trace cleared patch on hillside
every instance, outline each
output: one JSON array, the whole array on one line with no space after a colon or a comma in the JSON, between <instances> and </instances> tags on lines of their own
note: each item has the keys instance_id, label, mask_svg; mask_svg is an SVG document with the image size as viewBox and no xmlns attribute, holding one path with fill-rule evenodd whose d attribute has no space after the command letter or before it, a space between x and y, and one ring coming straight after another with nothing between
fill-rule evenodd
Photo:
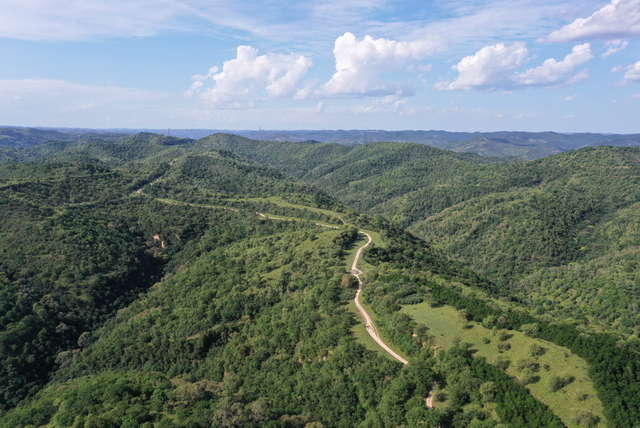
<instances>
[{"instance_id":1,"label":"cleared patch on hillside","mask_svg":"<svg viewBox=\"0 0 640 428\"><path fill-rule=\"evenodd\" d=\"M587 373L588 367L586 361L572 354L567 349L539 339L529 337L518 331L503 331L507 340L501 340L500 331L495 334L490 330L477 323L470 321L466 323L468 328L464 328L458 312L451 305L433 308L427 303L403 306L402 311L412 316L417 323L424 324L436 339L436 343L439 348L446 349L458 341L471 344L471 349L476 350L476 356L485 357L490 364L500 365L500 360L509 362L506 372L521 381L528 375L531 381L526 386L536 398L543 402L570 427L579 427L575 422L576 416L582 412L589 412L603 420L603 406L597 397L595 388ZM549 390L550 383L555 376L566 381L573 376L573 381L554 392ZM541 348L535 357L531 355L532 345ZM519 367L530 366L530 374ZM509 349L500 350L498 346Z\"/></svg>"}]
</instances>

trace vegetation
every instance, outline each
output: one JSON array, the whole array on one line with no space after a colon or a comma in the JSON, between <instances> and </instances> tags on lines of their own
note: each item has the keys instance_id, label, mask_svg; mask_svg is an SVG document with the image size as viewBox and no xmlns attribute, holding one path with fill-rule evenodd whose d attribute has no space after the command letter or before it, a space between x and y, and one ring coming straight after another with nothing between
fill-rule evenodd
<instances>
[{"instance_id":1,"label":"vegetation","mask_svg":"<svg viewBox=\"0 0 640 428\"><path fill-rule=\"evenodd\" d=\"M478 323L470 322L471 329L462 329L458 320L456 310L450 306L432 307L427 302L416 305L403 306L402 312L408 314L420 325L428 326L428 333L433 336L437 349L447 349L454 345L456 338L463 344L468 344L476 357L486 358L488 362L516 378L544 403L569 426L575 426L574 420L579 412L589 412L603 419L603 409L592 381L587 374L588 366L585 360L572 354L567 350L551 343L528 337L520 332L488 329ZM556 394L547 391L547 384L553 376L562 377L569 375L575 377L574 381L565 390ZM510 350L500 350L500 342L498 336L502 334L510 346Z\"/></svg>"},{"instance_id":2,"label":"vegetation","mask_svg":"<svg viewBox=\"0 0 640 428\"><path fill-rule=\"evenodd\" d=\"M269 426L280 427L501 426L594 426L603 417L611 427L631 427L640 422L640 344L632 335L637 327L635 250L637 246L638 150L608 147L576 151L528 163L503 163L473 155L461 155L420 145L382 143L351 147L314 143L257 142L223 134L196 141L140 133L121 142L88 141L80 145L32 146L31 163L0 163L0 309L0 403L7 412L0 415L1 426ZM411 360L406 366L382 357L358 341L358 319L348 305L356 291L349 271L361 230L370 231L375 241L363 252L364 302L372 311L382 335ZM483 332L471 346L423 321L406 307L452 311L450 328L459 338ZM427 410L424 401L436 381L437 410ZM563 413L549 396L583 410ZM592 319L627 336L585 326ZM577 390L591 383L603 408L601 414L594 393ZM429 240L407 233L405 226Z\"/></svg>"}]
</instances>

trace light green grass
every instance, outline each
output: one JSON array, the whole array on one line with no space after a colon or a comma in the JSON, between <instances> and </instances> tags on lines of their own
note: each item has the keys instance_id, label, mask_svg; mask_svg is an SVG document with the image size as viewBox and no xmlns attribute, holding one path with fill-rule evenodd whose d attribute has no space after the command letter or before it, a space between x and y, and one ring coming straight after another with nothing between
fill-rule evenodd
<instances>
[{"instance_id":1,"label":"light green grass","mask_svg":"<svg viewBox=\"0 0 640 428\"><path fill-rule=\"evenodd\" d=\"M334 211L323 209L311 207L304 205L293 204L285 201L280 198L281 197L273 196L272 197L262 198L248 198L244 200L255 202L267 202L284 207L287 207L301 209L305 209L309 211L323 214L336 217L341 216L340 214Z\"/></svg>"},{"instance_id":2,"label":"light green grass","mask_svg":"<svg viewBox=\"0 0 640 428\"><path fill-rule=\"evenodd\" d=\"M357 342L365 346L365 348L391 360L396 360L392 356L382 349L374 339L370 336L365 327L364 322L355 305L354 301L350 299L348 306L349 311L353 313L357 323L351 329Z\"/></svg>"},{"instance_id":3,"label":"light green grass","mask_svg":"<svg viewBox=\"0 0 640 428\"><path fill-rule=\"evenodd\" d=\"M540 369L533 374L541 379L526 386L533 395L545 404L570 427L578 427L573 421L579 411L588 411L604 420L602 403L598 400L593 383L587 374L588 366L585 360L573 354L567 349L545 341L528 337L518 331L507 331L512 336L507 342L511 344L511 349L500 352L497 347L498 339L492 335L491 331L476 323L468 322L472 328L463 329L457 311L451 306L432 308L426 302L416 305L407 305L401 310L412 316L416 322L424 324L435 338L438 346L444 348L450 347L456 338L473 345L471 349L477 350L476 356L485 357L489 363L494 363L498 354L512 362L507 373L518 378L520 372L516 368L517 362L524 357L529 357L528 352L530 345L535 343L546 349L546 353L538 358ZM549 378L553 375L562 376L571 375L575 377L574 382L554 393L547 390ZM577 399L579 394L587 394L588 398L582 402ZM492 341L488 344L482 342L485 337ZM548 371L544 368L545 363L551 367Z\"/></svg>"}]
</instances>

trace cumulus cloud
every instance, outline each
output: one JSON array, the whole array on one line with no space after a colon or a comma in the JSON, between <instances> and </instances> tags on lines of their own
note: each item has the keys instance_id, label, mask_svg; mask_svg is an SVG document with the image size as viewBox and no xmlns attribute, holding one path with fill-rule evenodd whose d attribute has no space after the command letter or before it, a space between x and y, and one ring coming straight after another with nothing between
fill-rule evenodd
<instances>
[{"instance_id":1,"label":"cumulus cloud","mask_svg":"<svg viewBox=\"0 0 640 428\"><path fill-rule=\"evenodd\" d=\"M612 0L611 4L606 5L587 18L580 18L556 31L552 32L544 41L551 42L568 42L593 39L620 39L640 36L640 0Z\"/></svg>"},{"instance_id":2,"label":"cumulus cloud","mask_svg":"<svg viewBox=\"0 0 640 428\"><path fill-rule=\"evenodd\" d=\"M441 90L468 90L472 89L481 90L490 90L511 85L511 76L513 71L521 67L527 60L529 52L524 42L517 42L513 45L508 47L503 43L484 47L473 55L465 57L456 65L451 68L459 72L458 78L452 82L440 82L434 86Z\"/></svg>"},{"instance_id":3,"label":"cumulus cloud","mask_svg":"<svg viewBox=\"0 0 640 428\"><path fill-rule=\"evenodd\" d=\"M298 89L297 83L307 72L312 63L311 59L302 55L292 53L287 55L269 53L258 57L258 50L248 46L238 46L237 51L237 58L224 62L221 72L216 74L217 67L211 68L207 76L196 75L192 77L195 81L185 93L187 97L200 93L200 98L206 108L242 108L253 107L257 101L265 97L260 94L264 91L269 98L289 97L304 98L308 96L315 84L313 80L305 82L303 89ZM200 92L204 82L210 78L215 82L215 85Z\"/></svg>"},{"instance_id":4,"label":"cumulus cloud","mask_svg":"<svg viewBox=\"0 0 640 428\"><path fill-rule=\"evenodd\" d=\"M608 48L606 52L601 55L602 58L606 58L611 55L625 49L628 45L628 41L624 40L618 39L619 40L607 41L604 46Z\"/></svg>"},{"instance_id":5,"label":"cumulus cloud","mask_svg":"<svg viewBox=\"0 0 640 428\"><path fill-rule=\"evenodd\" d=\"M320 114L324 113L326 109L326 105L322 102L319 102L316 108L315 113Z\"/></svg>"},{"instance_id":6,"label":"cumulus cloud","mask_svg":"<svg viewBox=\"0 0 640 428\"><path fill-rule=\"evenodd\" d=\"M585 63L593 58L589 43L574 46L572 53L568 54L562 61L557 61L552 58L545 61L541 66L529 69L522 73L516 73L512 80L519 86L549 86L564 83L572 84L588 78L588 73L581 72L576 74L575 68Z\"/></svg>"},{"instance_id":7,"label":"cumulus cloud","mask_svg":"<svg viewBox=\"0 0 640 428\"><path fill-rule=\"evenodd\" d=\"M519 89L527 87L552 87L562 85L570 85L586 79L589 75L587 70L576 72L576 68L593 58L589 43L575 46L572 52L561 61L557 61L553 58L547 60L540 66L528 69L521 73L515 71L529 61L529 52L524 43L518 42L511 46L506 46L502 43L496 45L484 47L473 55L465 57L456 65L451 67L460 73L454 82L439 82L434 86L439 90L478 90L489 91L501 88L507 90Z\"/></svg>"},{"instance_id":8,"label":"cumulus cloud","mask_svg":"<svg viewBox=\"0 0 640 428\"><path fill-rule=\"evenodd\" d=\"M447 47L442 39L431 37L420 40L405 42L399 42L382 38L374 39L370 36L366 36L363 40L359 40L351 33L347 33L337 38L333 52L336 60L336 71L331 80L324 84L315 94L321 97L353 97L393 95L408 96L415 94L415 89L411 82L399 82L385 81L380 77L380 73L389 73L397 71L406 64L416 63L435 53L445 51Z\"/></svg>"}]
</instances>

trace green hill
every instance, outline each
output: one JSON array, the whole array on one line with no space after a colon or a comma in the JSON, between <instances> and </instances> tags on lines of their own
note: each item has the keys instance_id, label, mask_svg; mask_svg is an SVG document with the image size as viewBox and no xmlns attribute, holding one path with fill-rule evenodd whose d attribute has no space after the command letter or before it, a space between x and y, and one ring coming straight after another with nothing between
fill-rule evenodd
<instances>
[{"instance_id":1,"label":"green hill","mask_svg":"<svg viewBox=\"0 0 640 428\"><path fill-rule=\"evenodd\" d=\"M506 163L472 154L459 154L418 144L378 143L352 147L318 143L260 142L221 134L196 141L139 133L119 142L94 141L50 151L29 163L6 162L0 165L0 207L3 211L0 246L0 359L0 425L10 427L156 427L265 426L278 427L503 426L554 427L596 424L602 414L610 426L630 427L640 422L640 344L632 338L594 329L585 321L593 319L610 328L630 329L634 303L638 151L626 148L589 148L531 162ZM521 355L518 343L530 344L533 334L553 348L553 370L544 375L548 361L536 351L524 368L510 369L491 354L490 365L473 347L446 336L447 349L436 352L443 340L405 309L415 305L454 308L467 327L479 324L515 348L506 355ZM356 294L349 271L360 229L376 238L363 254L365 268L363 296L385 338L411 360L406 367L371 351L352 333L359 320L347 306ZM583 409L596 397L573 396L572 376L596 391L603 411ZM600 309L608 302L612 317L575 312L584 303ZM547 383L548 392L538 399L525 387L537 378ZM439 399L435 411L424 406L435 380ZM556 396L568 393L557 407L560 417L549 408ZM579 374L569 364L579 356ZM565 287L573 280L579 295ZM599 275L585 278L592 265ZM550 315L561 314L566 323Z\"/></svg>"},{"instance_id":2,"label":"green hill","mask_svg":"<svg viewBox=\"0 0 640 428\"><path fill-rule=\"evenodd\" d=\"M355 208L387 217L410 229L444 252L467 264L500 285L503 294L527 303L540 313L594 323L638 336L640 332L637 316L638 297L635 258L637 242L635 224L627 214L640 199L639 148L605 146L582 149L528 162L496 163L494 158L471 157L416 144L374 143L352 147L315 143L260 142L219 134L196 142L196 147L220 147L245 155L262 164L273 166L319 187Z\"/></svg>"}]
</instances>

